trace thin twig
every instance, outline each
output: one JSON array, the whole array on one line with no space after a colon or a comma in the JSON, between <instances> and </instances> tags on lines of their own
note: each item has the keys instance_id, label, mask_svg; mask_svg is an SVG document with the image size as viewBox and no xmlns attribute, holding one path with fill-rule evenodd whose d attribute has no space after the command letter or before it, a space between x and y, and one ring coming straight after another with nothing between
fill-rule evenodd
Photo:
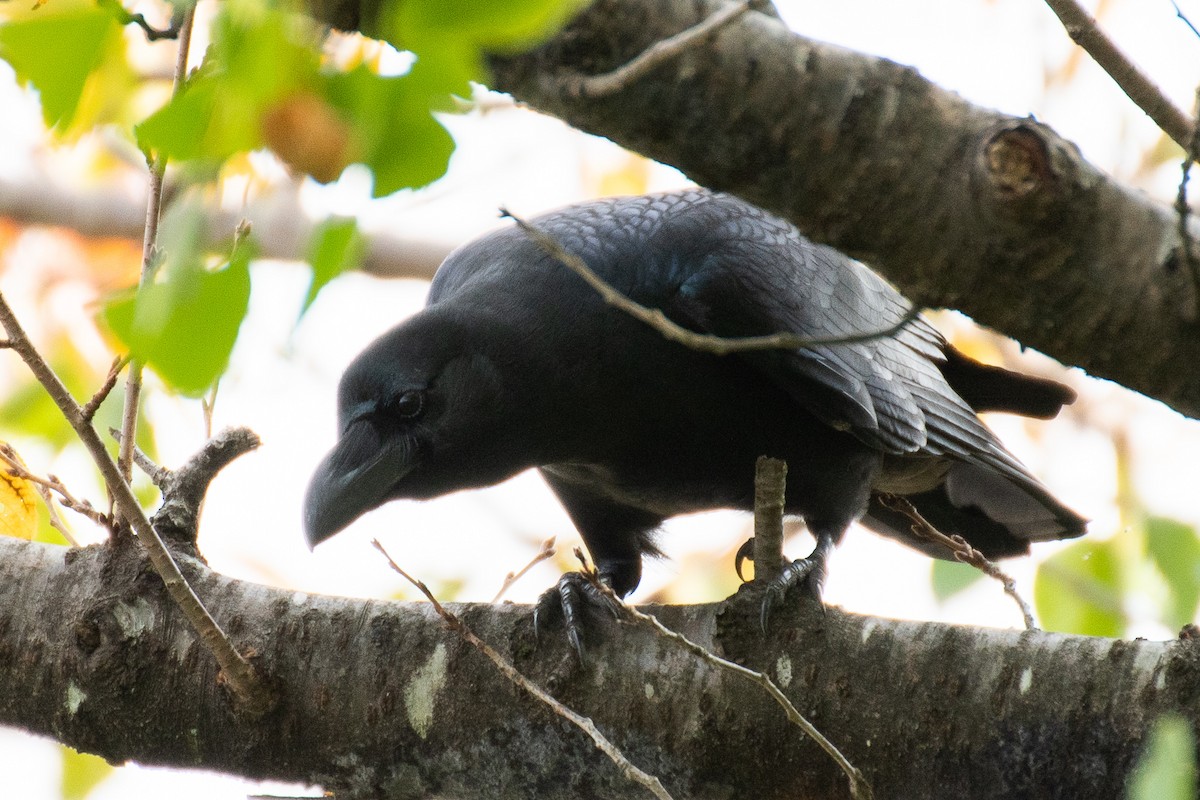
<instances>
[{"instance_id":1,"label":"thin twig","mask_svg":"<svg viewBox=\"0 0 1200 800\"><path fill-rule=\"evenodd\" d=\"M556 553L555 546L556 538L552 536L542 542L540 551L519 571L507 573L501 587L491 601L493 604L499 601L515 582L525 575L532 568L539 563L553 557Z\"/></svg>"},{"instance_id":2,"label":"thin twig","mask_svg":"<svg viewBox=\"0 0 1200 800\"><path fill-rule=\"evenodd\" d=\"M177 8L168 27L163 29L158 29L152 26L141 13L130 13L116 0L101 0L100 5L113 11L121 25L135 24L143 30L148 41L153 42L161 40L175 40L182 34L184 8Z\"/></svg>"},{"instance_id":3,"label":"thin twig","mask_svg":"<svg viewBox=\"0 0 1200 800\"><path fill-rule=\"evenodd\" d=\"M148 153L149 179L143 247L142 267L139 286L146 286L155 271L157 259L157 237L162 208L164 180L167 160L165 155L160 154L151 157ZM135 441L142 382L142 363L135 358L130 364L126 385L126 390L121 429L124 437L119 452L118 463L120 472L127 481L132 475L133 445ZM180 92L185 79L196 5L192 2L184 11L179 27L177 56L174 73L173 98Z\"/></svg>"},{"instance_id":4,"label":"thin twig","mask_svg":"<svg viewBox=\"0 0 1200 800\"><path fill-rule=\"evenodd\" d=\"M752 8L752 2L744 0L721 8L701 22L675 35L656 42L632 60L611 72L589 76L575 75L562 79L561 90L571 96L581 98L597 98L613 94L627 87L657 67L677 57L685 51L702 43L725 27L738 19Z\"/></svg>"},{"instance_id":5,"label":"thin twig","mask_svg":"<svg viewBox=\"0 0 1200 800\"><path fill-rule=\"evenodd\" d=\"M72 547L80 547L81 545L59 513L53 496L46 487L35 484L35 488L47 509L49 517L49 523L68 543Z\"/></svg>"},{"instance_id":6,"label":"thin twig","mask_svg":"<svg viewBox=\"0 0 1200 800\"><path fill-rule=\"evenodd\" d=\"M1190 223L1190 206L1188 198L1188 186L1192 167L1200 158L1200 126L1193 131L1181 165L1181 179L1178 187L1175 205L1177 216L1181 257L1192 278L1196 319L1200 322L1200 259L1195 250ZM1197 87L1194 108L1195 113L1200 117L1200 87Z\"/></svg>"},{"instance_id":7,"label":"thin twig","mask_svg":"<svg viewBox=\"0 0 1200 800\"><path fill-rule=\"evenodd\" d=\"M0 349L8 349L12 347L12 344L6 339L0 341Z\"/></svg>"},{"instance_id":8,"label":"thin twig","mask_svg":"<svg viewBox=\"0 0 1200 800\"><path fill-rule=\"evenodd\" d=\"M1172 0L1172 4L1176 12L1178 18L1182 20L1187 27L1198 37L1200 37L1200 32L1197 28L1183 12L1178 3Z\"/></svg>"},{"instance_id":9,"label":"thin twig","mask_svg":"<svg viewBox=\"0 0 1200 800\"><path fill-rule=\"evenodd\" d=\"M201 406L204 423L206 440L212 438L212 431L216 398L219 386L219 381L212 386L209 396L201 398Z\"/></svg>"},{"instance_id":10,"label":"thin twig","mask_svg":"<svg viewBox=\"0 0 1200 800\"><path fill-rule=\"evenodd\" d=\"M873 792L864 775L810 722L799 711L769 676L719 656L680 633L666 626L654 616L643 612L617 597L610 587L600 580L594 569L589 566L581 550L576 547L575 554L583 565L581 572L589 581L635 621L650 626L660 635L674 642L712 666L731 672L762 687L768 694L784 711L788 720L798 727L829 755L848 778L852 797L856 800L871 800Z\"/></svg>"},{"instance_id":11,"label":"thin twig","mask_svg":"<svg viewBox=\"0 0 1200 800\"><path fill-rule=\"evenodd\" d=\"M250 664L237 650L187 582L171 554L151 524L119 467L110 456L102 440L58 376L31 343L4 297L0 292L0 327L4 328L13 347L59 408L86 448L99 469L120 515L133 528L170 595L215 658L241 709L252 715L264 713L274 705L276 699Z\"/></svg>"},{"instance_id":12,"label":"thin twig","mask_svg":"<svg viewBox=\"0 0 1200 800\"><path fill-rule=\"evenodd\" d=\"M626 777L644 787L661 800L671 800L671 796L658 779L635 766L627 758L596 726L593 721L568 708L523 675L497 651L473 633L458 617L441 605L434 595L423 582L409 575L392 558L376 538L372 543L393 569L422 592L445 623L465 641L489 658L505 677L550 708L553 712L573 723L588 735L599 749L607 755Z\"/></svg>"},{"instance_id":13,"label":"thin twig","mask_svg":"<svg viewBox=\"0 0 1200 800\"><path fill-rule=\"evenodd\" d=\"M115 386L121 370L129 363L129 358L118 356L114 360L104 382L100 388L82 408L82 413L85 420L91 421L100 406L109 395Z\"/></svg>"},{"instance_id":14,"label":"thin twig","mask_svg":"<svg viewBox=\"0 0 1200 800\"><path fill-rule=\"evenodd\" d=\"M43 478L31 472L16 456L15 452L9 444L2 444L0 448L0 461L3 461L7 472L32 484L44 498L51 492L57 494L65 507L87 518L96 524L111 530L115 526L112 518L98 511L89 501L76 499L56 476L52 475Z\"/></svg>"},{"instance_id":15,"label":"thin twig","mask_svg":"<svg viewBox=\"0 0 1200 800\"><path fill-rule=\"evenodd\" d=\"M666 338L696 350L722 355L738 352L777 349L804 349L822 346L854 344L889 337L902 329L919 317L920 309L912 306L897 322L879 330L832 337L807 337L788 332L780 332L767 335L730 338L694 332L673 322L659 309L646 307L630 299L594 272L582 259L566 250L558 241L541 229L502 208L501 215L512 219L530 238L558 261L581 277L609 304L654 328Z\"/></svg>"},{"instance_id":16,"label":"thin twig","mask_svg":"<svg viewBox=\"0 0 1200 800\"><path fill-rule=\"evenodd\" d=\"M1088 53L1092 58L1118 85L1127 96L1141 109L1171 138L1187 151L1190 143L1195 123L1183 110L1179 109L1145 73L1131 61L1099 27L1095 19L1075 0L1044 0L1057 16L1071 39Z\"/></svg>"},{"instance_id":17,"label":"thin twig","mask_svg":"<svg viewBox=\"0 0 1200 800\"><path fill-rule=\"evenodd\" d=\"M1015 580L971 545L961 535L948 536L940 531L925 519L910 501L898 495L882 494L878 497L884 506L907 516L913 523L911 530L917 536L946 547L954 556L955 560L971 565L990 577L1001 582L1004 590L1018 604L1024 619L1026 630L1039 630L1031 608L1017 590Z\"/></svg>"},{"instance_id":18,"label":"thin twig","mask_svg":"<svg viewBox=\"0 0 1200 800\"><path fill-rule=\"evenodd\" d=\"M133 461L151 480L154 485L162 489L172 475L172 470L155 462L139 447L135 444L133 448ZM123 437L120 431L115 428L109 427L109 433L119 445L123 444Z\"/></svg>"}]
</instances>

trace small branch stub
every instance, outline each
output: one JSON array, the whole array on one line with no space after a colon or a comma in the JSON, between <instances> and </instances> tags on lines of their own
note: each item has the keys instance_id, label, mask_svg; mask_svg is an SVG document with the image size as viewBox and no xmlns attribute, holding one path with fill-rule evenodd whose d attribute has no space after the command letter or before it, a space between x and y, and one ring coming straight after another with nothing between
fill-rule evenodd
<instances>
[{"instance_id":1,"label":"small branch stub","mask_svg":"<svg viewBox=\"0 0 1200 800\"><path fill-rule=\"evenodd\" d=\"M753 554L755 582L768 583L779 576L783 563L783 520L785 501L787 466L785 461L761 455L756 462L754 520L754 543Z\"/></svg>"}]
</instances>

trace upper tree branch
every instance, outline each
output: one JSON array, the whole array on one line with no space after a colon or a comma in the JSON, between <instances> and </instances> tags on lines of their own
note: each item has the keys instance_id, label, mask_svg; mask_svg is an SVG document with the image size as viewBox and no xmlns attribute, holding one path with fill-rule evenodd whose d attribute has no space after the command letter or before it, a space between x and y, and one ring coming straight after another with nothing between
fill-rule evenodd
<instances>
[{"instance_id":1,"label":"upper tree branch","mask_svg":"<svg viewBox=\"0 0 1200 800\"><path fill-rule=\"evenodd\" d=\"M215 666L133 548L93 547L76 550L0 539L0 661L16 667L0 670L0 723L19 726L107 758L320 784L351 796L498 798L626 798L630 784L588 738L534 702L443 626L427 604L366 601L311 595L230 580L185 557L181 563L224 626L255 651L255 666L280 693L281 701L268 718L256 721L235 715L215 687ZM1148 724L1167 709L1200 723L1194 692L1199 659L1193 643L1130 642L864 618L807 605L802 613L779 610L782 635L764 641L756 623L757 603L736 598L730 605L655 608L654 615L698 645L770 676L796 707L861 769L880 797L1035 797L1052 787L1062 797L1118 797ZM452 609L485 641L566 705L589 718L634 762L646 765L676 797L846 798L846 777L758 686L706 664L644 627L608 624L584 671L562 670L567 643L547 636L535 650L528 606L453 605Z\"/></svg>"}]
</instances>

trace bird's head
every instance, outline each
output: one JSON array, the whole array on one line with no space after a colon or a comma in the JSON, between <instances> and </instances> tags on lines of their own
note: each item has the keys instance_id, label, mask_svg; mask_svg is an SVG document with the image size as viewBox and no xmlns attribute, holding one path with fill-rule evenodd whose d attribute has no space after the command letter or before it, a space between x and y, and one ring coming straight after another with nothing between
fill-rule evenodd
<instances>
[{"instance_id":1,"label":"bird's head","mask_svg":"<svg viewBox=\"0 0 1200 800\"><path fill-rule=\"evenodd\" d=\"M341 379L338 394L339 441L318 467L308 487L304 505L305 534L310 547L331 537L363 514L394 498L430 498L452 491L499 482L528 465L515 463L506 440L504 420L512 406L490 354L465 334L463 328L428 309L379 338L354 360Z\"/></svg>"}]
</instances>

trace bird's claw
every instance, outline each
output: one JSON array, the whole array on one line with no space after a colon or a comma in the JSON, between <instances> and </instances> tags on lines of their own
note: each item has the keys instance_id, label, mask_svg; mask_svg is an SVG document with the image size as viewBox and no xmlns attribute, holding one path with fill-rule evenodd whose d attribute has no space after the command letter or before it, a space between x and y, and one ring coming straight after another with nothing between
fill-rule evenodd
<instances>
[{"instance_id":1,"label":"bird's claw","mask_svg":"<svg viewBox=\"0 0 1200 800\"><path fill-rule=\"evenodd\" d=\"M735 571L738 577L743 583L748 582L743 574L742 569L744 562L748 560L753 562L755 541L754 537L750 537L740 546L735 555Z\"/></svg>"},{"instance_id":2,"label":"bird's claw","mask_svg":"<svg viewBox=\"0 0 1200 800\"><path fill-rule=\"evenodd\" d=\"M767 635L770 614L773 608L784 599L788 591L799 584L803 584L812 597L820 604L823 584L826 576L826 558L833 545L832 539L827 541L822 537L813 551L809 556L793 561L785 566L779 575L768 584L763 599L760 614L760 623L763 634Z\"/></svg>"},{"instance_id":3,"label":"bird's claw","mask_svg":"<svg viewBox=\"0 0 1200 800\"><path fill-rule=\"evenodd\" d=\"M619 619L619 613L612 599L580 572L568 572L561 577L557 584L542 594L534 608L533 624L535 641L539 641L543 622L549 616L561 616L568 641L582 663L584 659L583 633L587 608L605 608L612 614L614 619Z\"/></svg>"}]
</instances>

